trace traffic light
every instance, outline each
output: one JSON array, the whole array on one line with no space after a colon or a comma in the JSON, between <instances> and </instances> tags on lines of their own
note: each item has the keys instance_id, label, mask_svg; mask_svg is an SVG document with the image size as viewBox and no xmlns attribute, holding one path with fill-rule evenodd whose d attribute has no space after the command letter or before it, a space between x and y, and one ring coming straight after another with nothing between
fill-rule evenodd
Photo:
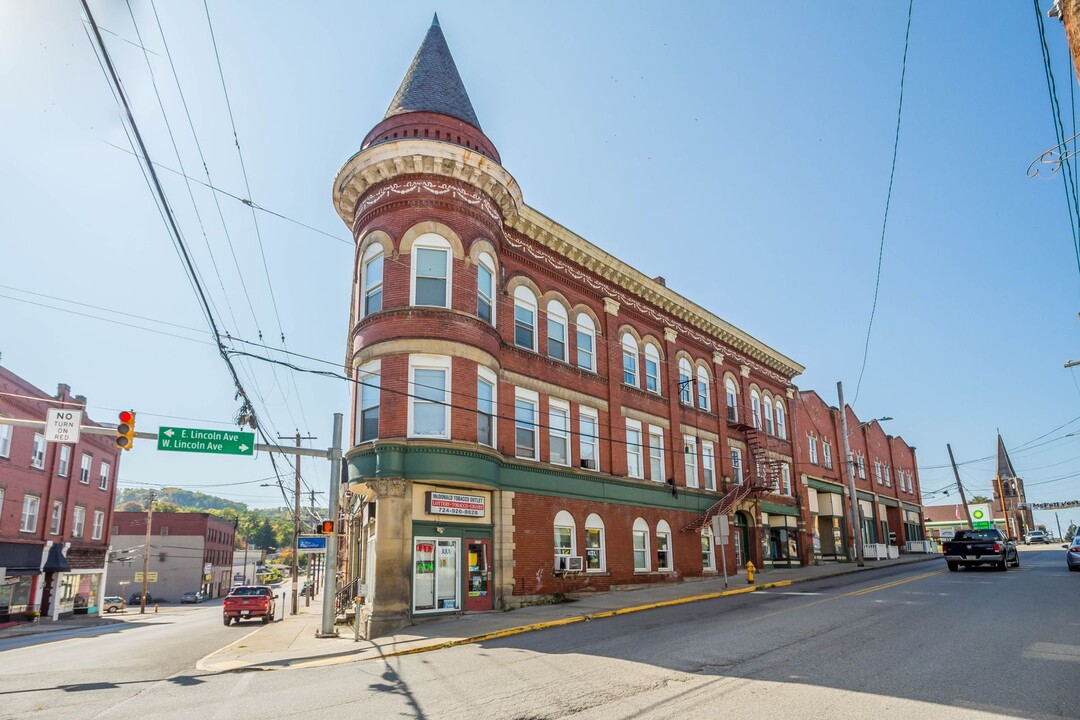
<instances>
[{"instance_id":1,"label":"traffic light","mask_svg":"<svg viewBox=\"0 0 1080 720\"><path fill-rule=\"evenodd\" d=\"M117 428L116 446L122 450L131 450L135 434L135 419L136 413L132 410L126 410L120 412L118 417L119 421Z\"/></svg>"},{"instance_id":2,"label":"traffic light","mask_svg":"<svg viewBox=\"0 0 1080 720\"><path fill-rule=\"evenodd\" d=\"M323 520L320 524L320 533L324 535L333 534L335 531L335 522L332 520Z\"/></svg>"}]
</instances>

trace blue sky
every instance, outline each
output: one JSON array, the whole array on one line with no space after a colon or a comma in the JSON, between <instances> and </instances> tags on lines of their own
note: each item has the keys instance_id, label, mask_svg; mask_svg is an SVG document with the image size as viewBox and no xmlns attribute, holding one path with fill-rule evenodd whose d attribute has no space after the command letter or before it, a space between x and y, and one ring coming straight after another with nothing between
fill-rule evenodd
<instances>
[{"instance_id":1,"label":"blue sky","mask_svg":"<svg viewBox=\"0 0 1080 720\"><path fill-rule=\"evenodd\" d=\"M338 362L344 348L351 272L349 237L330 203L332 177L383 114L436 10L481 123L532 206L808 367L796 382L834 402L837 379L854 400L872 297L895 125L907 3L709 3L638 7L621 3L312 3L211 1L209 6L254 202L337 237L333 239L260 211L261 252L249 208L226 196L218 196L241 273L237 273L211 192L193 184L197 217L183 180L164 171L165 188L226 327L234 334L278 346L279 325L291 350ZM1062 364L1080 357L1078 275L1060 177L1026 179L1029 161L1055 143L1033 9L1026 2L995 5L991 13L919 0L914 5L900 141L877 313L856 410L862 417L893 416L887 427L917 447L924 490L948 486L946 442L962 462L991 455L999 428L1034 501L1080 500L1080 449L1080 437L1058 439L1080 427L1080 380ZM135 159L110 145L128 146L113 98L86 36L77 0L10 1L0 4L0 146L6 170L0 177L1 295L106 315L13 290L28 290L196 328L196 333L140 320L111 318L207 341L204 321ZM3 364L48 391L62 380L89 397L93 416L111 422L115 408L134 407L144 431L167 423L223 428L237 408L224 366L213 347L1 298ZM205 180L150 2L130 3L178 147L177 161L126 4L91 2L155 160ZM157 0L157 11L214 184L247 197L202 4ZM123 458L122 480L199 488L256 505L279 503L279 490L255 482L272 473L266 458L217 460L155 453L145 440ZM348 411L348 386L339 382L244 365L270 432L308 431L328 445L331 413ZM1060 22L1045 21L1067 128L1071 127L1070 90L1076 83ZM962 479L971 492L988 494L994 465L987 461L962 465ZM305 460L304 479L321 490L328 483L326 463Z\"/></svg>"}]
</instances>

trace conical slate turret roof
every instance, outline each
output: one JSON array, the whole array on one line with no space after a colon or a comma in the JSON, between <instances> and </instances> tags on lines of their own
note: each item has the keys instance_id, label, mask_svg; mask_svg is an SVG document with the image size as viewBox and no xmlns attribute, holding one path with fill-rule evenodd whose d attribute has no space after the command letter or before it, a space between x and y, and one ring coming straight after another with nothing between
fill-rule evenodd
<instances>
[{"instance_id":1,"label":"conical slate turret roof","mask_svg":"<svg viewBox=\"0 0 1080 720\"><path fill-rule=\"evenodd\" d=\"M996 475L1003 479L1007 479L1016 478L1017 476L1013 467L1011 461L1000 434L998 434L997 441L997 470Z\"/></svg>"},{"instance_id":2,"label":"conical slate turret roof","mask_svg":"<svg viewBox=\"0 0 1080 720\"><path fill-rule=\"evenodd\" d=\"M442 31L436 15L383 119L396 115L411 112L430 112L444 114L466 122L477 129L481 128Z\"/></svg>"}]
</instances>

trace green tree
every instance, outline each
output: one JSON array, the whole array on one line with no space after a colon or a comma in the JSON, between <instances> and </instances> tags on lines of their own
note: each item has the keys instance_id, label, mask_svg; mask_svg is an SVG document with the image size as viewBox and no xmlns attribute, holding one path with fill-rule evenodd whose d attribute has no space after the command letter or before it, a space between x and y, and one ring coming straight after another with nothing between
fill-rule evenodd
<instances>
[{"instance_id":1,"label":"green tree","mask_svg":"<svg viewBox=\"0 0 1080 720\"><path fill-rule=\"evenodd\" d=\"M977 495L971 498L967 501L971 504L989 503L993 502L991 498L981 495Z\"/></svg>"},{"instance_id":2,"label":"green tree","mask_svg":"<svg viewBox=\"0 0 1080 720\"><path fill-rule=\"evenodd\" d=\"M277 538L273 527L268 519L263 518L258 524L250 540L251 543L256 547L264 550L274 548L278 546Z\"/></svg>"},{"instance_id":3,"label":"green tree","mask_svg":"<svg viewBox=\"0 0 1080 720\"><path fill-rule=\"evenodd\" d=\"M124 512L142 512L146 510L143 504L137 501L129 500L119 505L116 510Z\"/></svg>"},{"instance_id":4,"label":"green tree","mask_svg":"<svg viewBox=\"0 0 1080 720\"><path fill-rule=\"evenodd\" d=\"M1068 529L1066 531L1064 540L1070 542L1076 536L1077 530L1077 525L1074 523L1069 525Z\"/></svg>"},{"instance_id":5,"label":"green tree","mask_svg":"<svg viewBox=\"0 0 1080 720\"><path fill-rule=\"evenodd\" d=\"M182 511L180 506L175 503L165 500L155 500L153 506L154 512L163 512L176 513Z\"/></svg>"}]
</instances>

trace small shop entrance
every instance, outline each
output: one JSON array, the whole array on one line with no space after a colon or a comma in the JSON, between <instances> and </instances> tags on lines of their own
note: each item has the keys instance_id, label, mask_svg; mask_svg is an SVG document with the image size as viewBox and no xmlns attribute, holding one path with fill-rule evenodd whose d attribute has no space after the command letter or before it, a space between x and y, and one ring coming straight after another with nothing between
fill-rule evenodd
<instances>
[{"instance_id":1,"label":"small shop entrance","mask_svg":"<svg viewBox=\"0 0 1080 720\"><path fill-rule=\"evenodd\" d=\"M492 577L491 552L491 541L487 539L472 539L466 538L466 588L465 611L483 611L492 609L492 595L491 591Z\"/></svg>"}]
</instances>

